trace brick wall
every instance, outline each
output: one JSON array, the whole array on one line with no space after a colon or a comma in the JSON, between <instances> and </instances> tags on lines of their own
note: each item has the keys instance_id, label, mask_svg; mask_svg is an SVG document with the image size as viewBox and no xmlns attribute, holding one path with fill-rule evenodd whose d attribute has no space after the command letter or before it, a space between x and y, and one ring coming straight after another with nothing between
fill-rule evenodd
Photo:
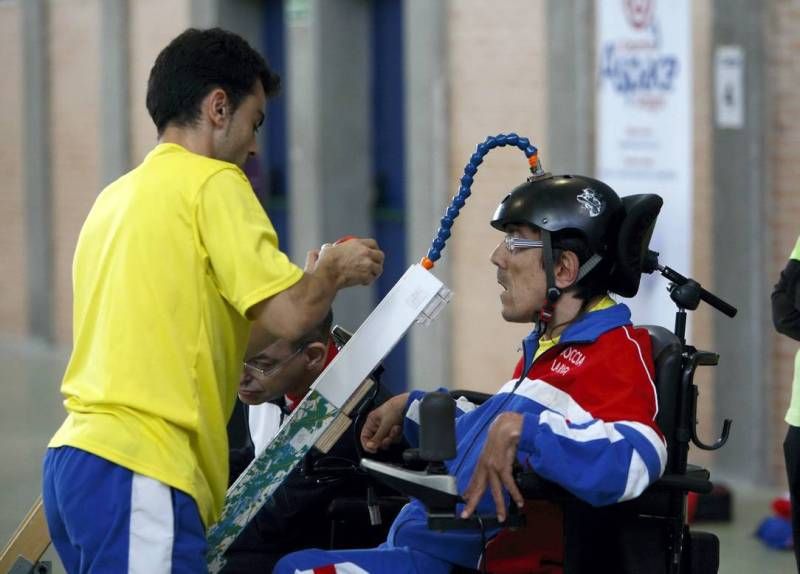
<instances>
[{"instance_id":1,"label":"brick wall","mask_svg":"<svg viewBox=\"0 0 800 574\"><path fill-rule=\"evenodd\" d=\"M131 159L129 164L137 166L156 144L157 135L155 127L147 112L145 103L147 82L150 71L158 54L172 39L189 26L189 0L178 0L167 2L160 0L139 0L129 3L130 79Z\"/></svg>"},{"instance_id":2,"label":"brick wall","mask_svg":"<svg viewBox=\"0 0 800 574\"><path fill-rule=\"evenodd\" d=\"M49 3L48 35L49 39L51 120L50 125L51 151L51 175L53 204L55 337L59 343L70 344L72 332L72 303L71 262L80 228L100 188L100 32L101 0L62 0Z\"/></svg>"},{"instance_id":3,"label":"brick wall","mask_svg":"<svg viewBox=\"0 0 800 574\"><path fill-rule=\"evenodd\" d=\"M546 43L544 2L523 0L489 3L478 0L449 2L448 74L450 82L450 195L457 193L464 166L477 145L490 135L513 132L526 136L543 151L543 162L547 163L546 85ZM488 224L494 210L505 195L529 175L525 155L516 148L501 148L490 153L480 168L472 188L473 194L457 220L443 257L449 259L455 296L449 310L453 319L453 386L493 392L509 378L517 358L520 339L530 330L530 325L507 324L500 316L499 287L496 282L495 268L488 259L502 236Z\"/></svg>"},{"instance_id":4,"label":"brick wall","mask_svg":"<svg viewBox=\"0 0 800 574\"><path fill-rule=\"evenodd\" d=\"M102 131L100 106L103 95L100 51L101 0L59 0L49 3L50 15L51 99L52 121L51 129L54 243L54 262L56 341L71 344L71 307L72 303L71 272L72 257L81 226L101 187L101 159ZM188 26L188 1L162 3L151 0L142 0L129 4L131 97L130 112L133 165L137 164L156 143L155 129L146 111L144 103L147 77L157 54L170 40Z\"/></svg>"},{"instance_id":5,"label":"brick wall","mask_svg":"<svg viewBox=\"0 0 800 574\"><path fill-rule=\"evenodd\" d=\"M712 107L711 54L713 9L711 0L696 0L692 2L693 80L693 115L695 128L693 132L693 188L693 238L692 251L693 255L691 276L709 290L714 291L713 277L712 231L713 211L712 206L713 184ZM700 436L708 441L720 431L713 422L714 412L714 369L702 368L697 371L696 379L700 392L698 415ZM692 316L691 343L703 350L714 350L712 320L715 310L704 304ZM713 465L713 457L711 453L696 448L691 451L690 460L696 464Z\"/></svg>"}]
</instances>

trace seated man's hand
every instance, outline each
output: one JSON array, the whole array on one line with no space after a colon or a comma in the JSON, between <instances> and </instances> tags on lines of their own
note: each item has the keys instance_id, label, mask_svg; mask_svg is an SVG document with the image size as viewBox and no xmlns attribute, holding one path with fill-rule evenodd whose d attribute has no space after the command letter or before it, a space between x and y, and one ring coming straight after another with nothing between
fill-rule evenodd
<instances>
[{"instance_id":1,"label":"seated man's hand","mask_svg":"<svg viewBox=\"0 0 800 574\"><path fill-rule=\"evenodd\" d=\"M519 507L523 506L524 500L514 480L512 469L522 428L523 417L520 413L504 412L495 419L489 429L487 439L469 484L463 496L467 503L460 517L468 518L474 511L488 486L495 502L498 521L504 521L506 514L503 487L507 489L513 499Z\"/></svg>"},{"instance_id":2,"label":"seated man's hand","mask_svg":"<svg viewBox=\"0 0 800 574\"><path fill-rule=\"evenodd\" d=\"M408 397L408 392L391 398L369 413L362 429L360 439L364 450L374 454L380 449L384 450L389 448L391 444L399 442L402 436L403 413Z\"/></svg>"}]
</instances>

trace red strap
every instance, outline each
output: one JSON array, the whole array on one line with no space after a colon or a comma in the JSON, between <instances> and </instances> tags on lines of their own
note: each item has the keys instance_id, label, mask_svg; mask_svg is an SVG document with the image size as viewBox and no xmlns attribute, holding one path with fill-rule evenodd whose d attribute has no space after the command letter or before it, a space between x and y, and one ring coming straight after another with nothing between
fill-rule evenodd
<instances>
[{"instance_id":1,"label":"red strap","mask_svg":"<svg viewBox=\"0 0 800 574\"><path fill-rule=\"evenodd\" d=\"M516 530L504 529L488 544L485 557L487 570L512 574L561 574L563 570L563 517L561 509L551 502L528 500L522 512L526 515L526 526Z\"/></svg>"},{"instance_id":2,"label":"red strap","mask_svg":"<svg viewBox=\"0 0 800 574\"><path fill-rule=\"evenodd\" d=\"M332 338L329 338L327 348L327 352L325 361L324 366L327 367L332 361L336 356L338 354L338 350Z\"/></svg>"}]
</instances>

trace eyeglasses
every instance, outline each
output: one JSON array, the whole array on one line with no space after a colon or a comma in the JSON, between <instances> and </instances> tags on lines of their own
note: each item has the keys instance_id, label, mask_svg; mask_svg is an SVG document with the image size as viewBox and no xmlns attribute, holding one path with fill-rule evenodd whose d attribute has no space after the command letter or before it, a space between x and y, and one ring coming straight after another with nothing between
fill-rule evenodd
<instances>
[{"instance_id":1,"label":"eyeglasses","mask_svg":"<svg viewBox=\"0 0 800 574\"><path fill-rule=\"evenodd\" d=\"M510 236L506 236L503 241L507 250L513 254L516 249L542 248L544 243L540 240L530 240L522 238Z\"/></svg>"},{"instance_id":2,"label":"eyeglasses","mask_svg":"<svg viewBox=\"0 0 800 574\"><path fill-rule=\"evenodd\" d=\"M263 369L255 365L249 361L245 361L243 364L245 371L255 378L265 379L275 374L287 364L295 356L305 349L306 345L303 345L295 350L293 353L277 362L266 369Z\"/></svg>"}]
</instances>

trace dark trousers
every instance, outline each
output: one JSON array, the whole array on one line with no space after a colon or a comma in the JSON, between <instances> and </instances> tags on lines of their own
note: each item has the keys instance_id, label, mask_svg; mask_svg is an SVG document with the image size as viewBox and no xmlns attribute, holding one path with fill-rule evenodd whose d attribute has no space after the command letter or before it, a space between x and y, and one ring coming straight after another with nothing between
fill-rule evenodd
<instances>
[{"instance_id":1,"label":"dark trousers","mask_svg":"<svg viewBox=\"0 0 800 574\"><path fill-rule=\"evenodd\" d=\"M783 444L791 502L792 525L794 545L794 550L798 571L800 573L800 427L795 427L790 425Z\"/></svg>"}]
</instances>

